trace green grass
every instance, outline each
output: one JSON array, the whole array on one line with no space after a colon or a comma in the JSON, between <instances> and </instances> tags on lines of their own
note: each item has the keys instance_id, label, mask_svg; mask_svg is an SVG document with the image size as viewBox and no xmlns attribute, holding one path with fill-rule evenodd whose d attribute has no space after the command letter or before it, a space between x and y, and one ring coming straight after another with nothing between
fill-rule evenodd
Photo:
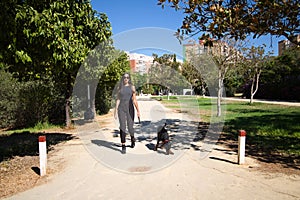
<instances>
[{"instance_id":1,"label":"green grass","mask_svg":"<svg viewBox=\"0 0 300 200\"><path fill-rule=\"evenodd\" d=\"M8 160L16 156L38 156L38 137L42 135L46 135L47 147L47 151L51 151L53 146L59 143L73 139L74 136L64 133L57 132L56 128L60 128L61 127L46 123L37 123L34 127L30 128L15 130L4 131L0 132L0 163L3 161ZM43 131L45 130L50 132L44 133ZM49 131L51 129L54 131Z\"/></svg>"},{"instance_id":2,"label":"green grass","mask_svg":"<svg viewBox=\"0 0 300 200\"><path fill-rule=\"evenodd\" d=\"M229 141L236 141L238 137L238 130L242 129L246 130L247 134L246 140L247 142L249 154L266 159L267 156L267 161L274 159L278 162L290 162L286 160L290 158L292 162L299 161L300 155L300 107L279 105L262 103L255 103L250 105L249 103L240 101L227 101L222 103L222 115L225 116L225 124L223 129L225 137L222 139ZM202 121L209 122L212 117L216 115L216 100L208 98L198 98L199 113ZM165 98L161 101L166 107L180 109L180 101L190 101L187 99L177 99L173 97L170 101Z\"/></svg>"},{"instance_id":3,"label":"green grass","mask_svg":"<svg viewBox=\"0 0 300 200\"><path fill-rule=\"evenodd\" d=\"M44 130L56 128L61 128L60 126L51 124L47 122L41 123L43 122L38 122L34 127L24 128L23 129L11 130L0 132L0 135L3 134L9 135L12 134L25 132L29 132L33 133L38 132Z\"/></svg>"},{"instance_id":4,"label":"green grass","mask_svg":"<svg viewBox=\"0 0 300 200\"><path fill-rule=\"evenodd\" d=\"M248 144L254 145L256 149L267 154L271 154L276 153L282 156L300 156L300 107L296 107L270 104L258 103L251 105L243 103L229 102L227 104L225 126L224 130L228 133L234 133L236 130L243 129L247 131L247 139L249 140Z\"/></svg>"}]
</instances>

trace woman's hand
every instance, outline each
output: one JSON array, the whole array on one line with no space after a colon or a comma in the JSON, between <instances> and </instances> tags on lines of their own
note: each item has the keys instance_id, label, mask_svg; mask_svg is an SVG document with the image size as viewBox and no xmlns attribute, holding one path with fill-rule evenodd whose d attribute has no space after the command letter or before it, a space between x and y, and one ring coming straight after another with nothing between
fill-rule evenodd
<instances>
[{"instance_id":1,"label":"woman's hand","mask_svg":"<svg viewBox=\"0 0 300 200\"><path fill-rule=\"evenodd\" d=\"M140 111L138 109L137 114L137 116L140 117Z\"/></svg>"}]
</instances>

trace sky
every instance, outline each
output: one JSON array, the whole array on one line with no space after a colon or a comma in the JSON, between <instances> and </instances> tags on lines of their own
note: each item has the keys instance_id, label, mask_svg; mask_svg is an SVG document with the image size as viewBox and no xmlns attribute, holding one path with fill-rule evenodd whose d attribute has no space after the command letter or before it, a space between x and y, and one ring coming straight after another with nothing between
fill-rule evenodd
<instances>
[{"instance_id":1,"label":"sky","mask_svg":"<svg viewBox=\"0 0 300 200\"><path fill-rule=\"evenodd\" d=\"M172 30L176 31L181 26L184 15L181 11L176 11L172 8L166 6L163 10L161 6L157 5L157 0L91 0L91 2L93 9L101 13L105 13L108 17L108 21L111 23L113 35L123 34L124 32L147 27L152 27L163 28ZM270 36L263 36L257 39L253 39L249 37L250 41L250 46L254 45L255 46L266 44L266 51L274 51L273 55L276 56L278 55L278 41L285 39L284 37L280 37L272 36L272 40Z\"/></svg>"}]
</instances>

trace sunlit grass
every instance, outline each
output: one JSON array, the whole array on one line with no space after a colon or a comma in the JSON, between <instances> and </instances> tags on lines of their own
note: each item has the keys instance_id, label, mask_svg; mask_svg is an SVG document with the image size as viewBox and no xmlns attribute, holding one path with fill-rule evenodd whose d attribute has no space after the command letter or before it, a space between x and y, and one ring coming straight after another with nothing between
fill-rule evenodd
<instances>
[{"instance_id":1,"label":"sunlit grass","mask_svg":"<svg viewBox=\"0 0 300 200\"><path fill-rule=\"evenodd\" d=\"M51 124L52 123L45 122L41 123L43 122L39 122L33 127L26 128L13 130L4 131L0 132L0 134L4 134L8 135L16 133L28 132L32 133L39 132L43 130L58 128L62 128L60 126Z\"/></svg>"},{"instance_id":2,"label":"sunlit grass","mask_svg":"<svg viewBox=\"0 0 300 200\"><path fill-rule=\"evenodd\" d=\"M292 106L278 105L262 103L255 103L251 104L241 101L222 101L222 115L225 116L225 123L223 131L233 138L237 138L238 130L243 129L247 131L247 143L255 148L268 152L274 152L296 156L300 156L300 107ZM216 115L216 99L198 97L199 114L201 117L201 121L210 122L211 118ZM168 101L165 96L161 101L166 107L174 109L181 109L179 99L174 97ZM180 98L180 101L189 101L189 99Z\"/></svg>"}]
</instances>

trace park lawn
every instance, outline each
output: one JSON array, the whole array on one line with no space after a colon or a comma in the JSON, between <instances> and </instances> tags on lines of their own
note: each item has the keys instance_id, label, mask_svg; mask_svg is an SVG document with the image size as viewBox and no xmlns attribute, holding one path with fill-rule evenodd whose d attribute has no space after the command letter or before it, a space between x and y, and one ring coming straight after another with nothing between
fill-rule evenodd
<instances>
[{"instance_id":1,"label":"park lawn","mask_svg":"<svg viewBox=\"0 0 300 200\"><path fill-rule=\"evenodd\" d=\"M250 105L248 102L240 101L222 101L222 115L225 116L223 130L226 140L237 140L238 130L246 130L247 134L247 142L249 153L256 156L265 155L272 155L273 158L280 160L280 157L287 157L291 159L291 162L299 161L300 155L300 107L260 103L254 103ZM201 121L210 122L213 115L216 115L216 99L198 97L197 99ZM167 107L174 109L184 109L179 105L189 105L180 103L182 101L190 101L188 98L180 99L173 97L169 100L164 97L161 102Z\"/></svg>"}]
</instances>

